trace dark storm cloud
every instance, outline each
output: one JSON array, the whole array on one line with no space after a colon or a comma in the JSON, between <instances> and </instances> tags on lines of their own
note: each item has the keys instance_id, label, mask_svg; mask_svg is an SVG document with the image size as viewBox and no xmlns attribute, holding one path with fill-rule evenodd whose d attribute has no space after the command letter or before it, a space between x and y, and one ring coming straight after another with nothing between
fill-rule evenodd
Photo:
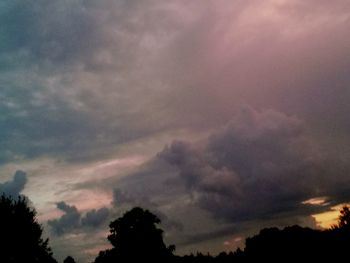
<instances>
[{"instance_id":1,"label":"dark storm cloud","mask_svg":"<svg viewBox=\"0 0 350 263\"><path fill-rule=\"evenodd\" d=\"M348 185L347 172L349 168L340 156L331 156L327 153L322 151L314 141L308 137L303 123L300 119L272 110L257 111L249 107L243 107L241 111L225 126L212 133L207 139L192 143L181 141L175 141L170 145L165 147L148 165L144 165L136 174L124 178L116 182L124 189L139 196L160 202L176 203L177 198L189 195L188 204L182 202L183 207L193 203L211 213L215 218L234 223L256 221L281 220L290 219L290 224L294 220L300 222L301 217L307 218L312 214L327 210L331 204L341 202L341 193L337 194L337 189L343 185ZM324 196L332 200L328 205L318 206L303 204L305 200L320 196ZM133 198L117 190L115 194L115 203L122 202L132 202ZM334 170L330 167L342 167ZM151 179L155 173L159 176ZM142 185L147 187L137 188Z\"/></svg>"},{"instance_id":2,"label":"dark storm cloud","mask_svg":"<svg viewBox=\"0 0 350 263\"><path fill-rule=\"evenodd\" d=\"M120 1L64 1L39 1L30 4L22 1L2 1L0 21L1 26L0 57L2 62L0 66L1 75L0 80L0 108L2 115L0 122L2 129L0 143L3 149L0 155L0 163L17 160L31 159L45 155L71 160L84 160L109 155L115 146L150 134L155 131L162 130L163 125L158 127L141 122L144 118L143 108L154 103L146 98L138 99L138 94L153 90L154 84L146 73L150 55L153 51L155 40L171 27L174 13L168 8L160 8L140 2ZM160 15L163 11L169 15L164 16Z\"/></svg>"},{"instance_id":3,"label":"dark storm cloud","mask_svg":"<svg viewBox=\"0 0 350 263\"><path fill-rule=\"evenodd\" d=\"M13 197L17 197L21 193L25 186L27 182L27 176L25 172L19 170L17 171L16 171L14 176L12 180L2 183L0 183L0 194L3 194L8 195Z\"/></svg>"},{"instance_id":4,"label":"dark storm cloud","mask_svg":"<svg viewBox=\"0 0 350 263\"><path fill-rule=\"evenodd\" d=\"M1 14L0 23L7 26L1 27L1 39L0 50L1 54L10 54L19 53L17 58L22 60L16 63L23 66L27 63L31 63L30 59L35 59L41 62L53 62L58 64L70 62L71 63L80 58L93 48L98 32L95 26L96 18L92 14L88 6L84 4L84 1L70 1L68 2L46 1L39 0L31 3L20 1L8 1L6 0L1 2Z\"/></svg>"},{"instance_id":5,"label":"dark storm cloud","mask_svg":"<svg viewBox=\"0 0 350 263\"><path fill-rule=\"evenodd\" d=\"M258 110L245 106L224 127L219 127L206 138L195 142L175 141L161 151L149 162L141 166L138 171L115 181L107 180L106 184L121 187L114 190L113 204L117 207L140 205L162 211L162 206L167 207L165 215L175 222L180 222L185 234L180 236L169 231L181 248L195 244L228 238L235 235L243 236L252 234L260 228L274 225L281 226L297 224L316 228L316 222L311 215L328 211L332 206L344 202L349 202L349 180L347 175L350 168L343 157L325 152L309 135L306 129L306 123L300 119L274 110ZM313 205L304 201L315 197L325 198L325 203L321 205ZM200 225L193 223L201 221Z\"/></svg>"},{"instance_id":6,"label":"dark storm cloud","mask_svg":"<svg viewBox=\"0 0 350 263\"><path fill-rule=\"evenodd\" d=\"M202 145L195 145L184 142L175 142L160 153L158 157L166 160L178 169L179 174L186 184L189 190L195 193L198 204L212 213L215 217L222 218L235 222L256 219L266 219L284 213L294 213L298 215L304 207L301 202L315 196L329 194L333 189L327 187L334 187L333 181L341 180L345 177L344 173L332 175L337 178L324 178L331 175L332 170L327 170L323 163L327 157L322 155L311 141L304 136L301 120L273 111L258 112L247 107L224 128L216 132Z\"/></svg>"},{"instance_id":7,"label":"dark storm cloud","mask_svg":"<svg viewBox=\"0 0 350 263\"><path fill-rule=\"evenodd\" d=\"M349 95L346 88L349 82L347 71L349 58L347 50L348 34L347 5L344 1L330 2L323 1L315 7L315 1L272 2L250 1L192 1L188 3L181 1L168 2L155 0L145 1L47 1L41 0L30 3L6 0L1 2L0 56L1 60L0 95L2 117L0 123L2 128L0 144L4 150L0 156L0 162L35 158L45 155L71 160L85 160L109 156L118 145L137 139L153 136L159 132L169 132L179 129L201 131L222 125L237 111L238 102L245 101L252 105L275 108L292 114L296 113L313 125L318 133L328 138L330 132L345 135L350 126L346 115Z\"/></svg>"},{"instance_id":8,"label":"dark storm cloud","mask_svg":"<svg viewBox=\"0 0 350 263\"><path fill-rule=\"evenodd\" d=\"M42 93L43 99L37 98L41 91L45 92L41 87L37 92L30 89L34 87L13 87L13 83L4 83L0 92L0 109L2 113L0 124L2 126L0 144L4 150L0 155L0 164L12 160L20 160L24 158L34 158L46 154L55 155L60 152L65 152L68 156L71 155L73 145L78 149L85 151L85 145L78 141L77 138L86 138L95 136L96 128L86 115L75 111L65 104L65 102L58 98L47 98Z\"/></svg>"},{"instance_id":9,"label":"dark storm cloud","mask_svg":"<svg viewBox=\"0 0 350 263\"><path fill-rule=\"evenodd\" d=\"M163 147L164 138L159 140L160 134L172 141L181 132L180 138L161 152L151 161L123 179L110 178L107 185L100 184L108 191L117 186L122 190L115 202L114 206L150 203L176 222L188 218L186 224L196 221L193 216L202 210L230 222L243 221L252 218L296 218L300 215L308 215L314 208L299 203L305 198L325 195L332 204L349 200L347 185L349 150L350 102L349 4L347 0L324 1L314 0L277 1L241 0L145 1L109 0L35 1L5 0L0 2L0 147L0 164L16 161L26 161L44 157L55 160L64 160L63 164L74 165L69 162L109 159L123 147L130 155L147 152L146 158ZM66 221L76 221L81 231L83 214L70 208ZM257 109L237 114L243 102ZM197 230L205 237L213 222ZM59 220L53 221L61 231L70 231ZM89 214L90 219L101 216L105 213L97 210ZM200 142L193 142L194 137L202 138L209 133L214 135ZM210 217L206 214L197 219L201 222ZM241 116L242 120L231 120L232 116ZM192 224L189 230L195 229L198 224ZM272 111L259 111L268 108Z\"/></svg>"},{"instance_id":10,"label":"dark storm cloud","mask_svg":"<svg viewBox=\"0 0 350 263\"><path fill-rule=\"evenodd\" d=\"M92 73L100 73L104 75L104 71L111 71L118 74L122 71L127 74L134 62L142 60L150 55L144 53L157 37L161 38L176 25L175 13L170 4L164 3L159 6L154 6L158 1L150 1L146 2L117 0L113 1L83 1L79 0L67 1L51 1L39 0L32 3L28 3L18 0L11 1L7 0L1 2L0 24L4 25L1 29L0 55L4 58L4 63L1 68L5 71L32 65L37 67L34 72L38 70L49 75L64 74L68 68L78 73L75 66L82 66L86 70Z\"/></svg>"},{"instance_id":11,"label":"dark storm cloud","mask_svg":"<svg viewBox=\"0 0 350 263\"><path fill-rule=\"evenodd\" d=\"M76 109L64 94L68 88L72 75L68 76L67 72L72 73L75 64L80 64L83 57L91 57L86 54L93 52L95 45L91 44L96 37L95 19L85 6L84 1L71 1L67 2L55 1L36 1L32 3L20 1L1 1L0 22L1 26L0 57L2 62L0 69L2 73L0 79L0 108L2 115L0 122L2 128L0 144L4 150L0 155L0 163L16 160L31 159L44 155L59 156L63 153L68 159L74 156L74 148L82 152L86 152L86 138L92 139L100 129L98 124L85 113Z\"/></svg>"}]
</instances>

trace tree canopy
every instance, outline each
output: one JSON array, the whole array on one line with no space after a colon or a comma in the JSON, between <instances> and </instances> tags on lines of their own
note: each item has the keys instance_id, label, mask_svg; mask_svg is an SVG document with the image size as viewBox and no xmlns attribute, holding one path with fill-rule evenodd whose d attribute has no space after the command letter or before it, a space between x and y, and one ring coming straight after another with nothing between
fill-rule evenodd
<instances>
[{"instance_id":1,"label":"tree canopy","mask_svg":"<svg viewBox=\"0 0 350 263\"><path fill-rule=\"evenodd\" d=\"M73 257L69 256L67 256L63 262L64 263L76 263L76 262Z\"/></svg>"},{"instance_id":2,"label":"tree canopy","mask_svg":"<svg viewBox=\"0 0 350 263\"><path fill-rule=\"evenodd\" d=\"M108 262L113 259L120 259L135 260L139 259L146 260L158 260L165 259L172 256L172 253L175 248L174 246L167 247L164 242L162 237L163 231L158 226L161 222L158 217L147 210L143 210L142 208L136 207L126 213L121 217L110 223L110 234L108 238L114 248L100 253L99 257L97 258L95 262Z\"/></svg>"},{"instance_id":3,"label":"tree canopy","mask_svg":"<svg viewBox=\"0 0 350 263\"><path fill-rule=\"evenodd\" d=\"M21 262L32 263L53 263L57 261L52 256L51 248L48 245L48 239L42 239L42 228L36 219L36 211L28 206L26 198L20 197L14 199L8 196L2 195L0 198L0 246L1 250L0 257L0 262L23 263Z\"/></svg>"},{"instance_id":4,"label":"tree canopy","mask_svg":"<svg viewBox=\"0 0 350 263\"><path fill-rule=\"evenodd\" d=\"M186 256L173 256L171 247L166 247L162 238L162 230L158 228L160 221L158 217L148 211L137 207L129 211L120 218L110 223L110 233L108 239L114 247L111 250L101 251L94 263L129 262L155 262L192 263L196 262L200 263L257 262L262 261L273 262L294 261L298 262L304 260L317 261L321 261L326 259L331 261L340 258L344 258L347 256L350 243L350 209L345 207L341 210L337 226L331 229L325 230L308 228L295 225L287 227L283 229L273 228L266 228L261 230L259 234L246 239L244 251L239 248L234 252L227 253L223 252L215 257L208 255L199 253Z\"/></svg>"},{"instance_id":5,"label":"tree canopy","mask_svg":"<svg viewBox=\"0 0 350 263\"><path fill-rule=\"evenodd\" d=\"M347 206L343 206L340 212L340 214L338 220L338 226L341 228L345 227L349 227L350 225L350 208Z\"/></svg>"},{"instance_id":6,"label":"tree canopy","mask_svg":"<svg viewBox=\"0 0 350 263\"><path fill-rule=\"evenodd\" d=\"M287 227L283 229L273 228L262 229L259 234L246 239L244 251L237 248L236 252L222 253L215 257L201 254L186 256L173 256L174 246L166 246L163 240L163 230L159 227L161 220L151 212L138 207L132 209L119 218L110 223L110 232L108 239L114 248L107 250L101 251L94 263L131 262L170 262L174 263L201 262L218 262L216 263L265 261L274 262L280 262L286 260L300 261L305 260L318 261L328 259L334 260L338 258L345 258L348 254L348 250L350 243L350 210L349 206L344 206L340 212L337 225L327 230L318 230L297 226ZM29 206L26 197L20 197L14 198L3 195L0 198L0 262L11 263L58 263L53 257L47 239L43 239L41 225L37 222L35 210ZM75 263L74 259L68 256L63 263Z\"/></svg>"}]
</instances>

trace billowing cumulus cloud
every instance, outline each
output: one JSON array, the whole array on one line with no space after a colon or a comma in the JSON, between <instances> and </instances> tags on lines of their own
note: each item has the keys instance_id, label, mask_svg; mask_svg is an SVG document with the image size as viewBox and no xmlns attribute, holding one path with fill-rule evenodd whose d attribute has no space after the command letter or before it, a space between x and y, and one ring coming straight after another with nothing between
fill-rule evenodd
<instances>
[{"instance_id":1,"label":"billowing cumulus cloud","mask_svg":"<svg viewBox=\"0 0 350 263\"><path fill-rule=\"evenodd\" d=\"M64 202L60 202L56 204L57 208L64 212L64 214L58 219L48 221L49 226L50 226L55 234L60 235L64 234L65 232L73 230L79 226L80 222L81 214L80 214L75 206L70 206L68 205Z\"/></svg>"},{"instance_id":2,"label":"billowing cumulus cloud","mask_svg":"<svg viewBox=\"0 0 350 263\"><path fill-rule=\"evenodd\" d=\"M19 170L17 171L16 171L14 176L12 180L2 183L0 183L0 195L3 194L8 195L13 197L17 197L21 193L25 186L27 182L27 176L25 172Z\"/></svg>"},{"instance_id":3,"label":"billowing cumulus cloud","mask_svg":"<svg viewBox=\"0 0 350 263\"><path fill-rule=\"evenodd\" d=\"M167 146L157 157L164 159L175 167L189 190L195 193L196 200L200 206L212 212L215 216L235 221L272 217L279 213L288 212L298 208L303 200L318 194L322 185L317 176L322 167L322 157L313 144L304 137L301 121L296 118L273 111L258 112L250 108L246 108L226 126L209 137L207 141L197 145L179 141Z\"/></svg>"},{"instance_id":4,"label":"billowing cumulus cloud","mask_svg":"<svg viewBox=\"0 0 350 263\"><path fill-rule=\"evenodd\" d=\"M104 207L97 210L95 209L88 211L84 216L75 206L71 206L62 201L56 204L58 209L64 212L64 213L60 218L48 221L48 224L56 235L64 235L62 234L73 232L82 228L83 227L96 228L106 221L107 217L109 216L109 212L108 208Z\"/></svg>"},{"instance_id":5,"label":"billowing cumulus cloud","mask_svg":"<svg viewBox=\"0 0 350 263\"><path fill-rule=\"evenodd\" d=\"M305 129L305 123L297 117L288 115L272 110L258 111L246 106L226 125L217 129L205 139L193 142L175 141L163 149L146 165L140 167L139 171L127 177L117 180L116 184L130 192L140 196L142 200L148 199L161 209L166 204L168 214L175 218L185 215L189 220L182 221L188 234L179 240L179 244L190 244L194 242L201 242L225 236L229 232L234 235L262 226L272 224L284 225L293 224L301 224L315 227L316 222L311 218L312 214L327 210L331 205L345 201L341 185L348 185L349 181L347 174L350 169L340 156L332 156L328 153L323 152L316 142L309 137ZM195 214L200 214L204 211L208 212L213 220L211 231L207 231L207 225L197 228L189 227L192 221L198 220ZM115 204L134 203L133 198L120 190L114 190ZM326 196L329 202L319 206L308 204L303 201L319 196ZM343 167L340 169L334 169L330 167Z\"/></svg>"}]
</instances>

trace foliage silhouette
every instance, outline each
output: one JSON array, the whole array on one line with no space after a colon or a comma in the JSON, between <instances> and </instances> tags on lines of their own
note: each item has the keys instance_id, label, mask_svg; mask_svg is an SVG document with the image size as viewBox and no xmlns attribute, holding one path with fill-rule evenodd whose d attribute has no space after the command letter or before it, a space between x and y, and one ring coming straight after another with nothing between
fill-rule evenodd
<instances>
[{"instance_id":1,"label":"foliage silhouette","mask_svg":"<svg viewBox=\"0 0 350 263\"><path fill-rule=\"evenodd\" d=\"M42 228L38 223L36 219L36 211L28 206L26 199L23 197L19 197L15 200L8 196L2 195L0 198L0 246L1 250L0 257L0 262L17 263L24 263L22 262L31 263L52 263L57 262L52 256L52 252L48 245L48 239L44 240L42 237Z\"/></svg>"},{"instance_id":2,"label":"foliage silhouette","mask_svg":"<svg viewBox=\"0 0 350 263\"><path fill-rule=\"evenodd\" d=\"M348 206L343 206L340 212L340 214L338 220L338 227L342 228L346 227L350 227L350 210Z\"/></svg>"},{"instance_id":3,"label":"foliage silhouette","mask_svg":"<svg viewBox=\"0 0 350 263\"><path fill-rule=\"evenodd\" d=\"M63 262L64 263L76 263L76 262L73 257L69 256L67 256Z\"/></svg>"},{"instance_id":4,"label":"foliage silhouette","mask_svg":"<svg viewBox=\"0 0 350 263\"><path fill-rule=\"evenodd\" d=\"M163 257L162 262L187 263L235 263L258 262L287 262L294 261L296 262L308 260L312 262L328 260L332 262L343 258L347 258L350 245L350 211L347 207L343 207L340 214L337 227L327 230L318 230L297 226L291 226L283 229L273 228L266 228L261 230L260 233L252 237L247 238L244 251L239 248L234 252L223 252L215 257L208 254L197 253L196 255L174 256ZM132 262L136 261L146 262L150 261L156 262L159 257L155 255L161 255L165 252L171 255L169 248L166 248L162 240L161 235L162 231L155 226L161 222L158 218L149 212L138 208L134 208L123 216L110 224L111 229L111 233L108 238L114 247L113 249L102 251L96 259L95 263L118 262Z\"/></svg>"},{"instance_id":5,"label":"foliage silhouette","mask_svg":"<svg viewBox=\"0 0 350 263\"><path fill-rule=\"evenodd\" d=\"M169 261L172 257L176 246L171 246L167 247L164 243L162 235L164 231L157 227L161 222L158 217L147 210L143 210L142 208L136 207L126 213L121 217L110 223L110 234L107 238L114 247L112 249L100 252L99 256L95 260L96 263L105 262L126 261L130 262L143 261Z\"/></svg>"}]
</instances>

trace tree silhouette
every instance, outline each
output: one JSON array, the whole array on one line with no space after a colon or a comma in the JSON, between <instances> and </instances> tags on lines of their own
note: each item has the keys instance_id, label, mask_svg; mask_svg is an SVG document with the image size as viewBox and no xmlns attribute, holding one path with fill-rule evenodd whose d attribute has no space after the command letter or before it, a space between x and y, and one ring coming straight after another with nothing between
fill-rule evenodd
<instances>
[{"instance_id":1,"label":"tree silhouette","mask_svg":"<svg viewBox=\"0 0 350 263\"><path fill-rule=\"evenodd\" d=\"M48 245L48 239L44 240L42 237L42 229L36 219L36 211L28 206L26 199L23 197L19 197L16 199L3 195L0 198L0 256L0 262L18 263L22 262L31 263L53 263L57 261L52 256L52 252Z\"/></svg>"},{"instance_id":2,"label":"tree silhouette","mask_svg":"<svg viewBox=\"0 0 350 263\"><path fill-rule=\"evenodd\" d=\"M313 229L296 225L283 228L264 228L257 234L251 237L246 238L244 251L239 248L234 252L223 252L216 256L200 253L181 256L172 255L172 249L165 246L162 237L162 230L156 226L161 222L157 217L148 211L140 208L135 208L128 212L122 217L110 223L110 235L107 237L114 247L109 250L101 251L94 263L138 262L193 263L223 263L272 262L295 262L308 261L312 262L323 261L335 262L347 258L350 245L350 208L345 206L340 212L338 224L330 229L323 230L319 229Z\"/></svg>"},{"instance_id":3,"label":"tree silhouette","mask_svg":"<svg viewBox=\"0 0 350 263\"><path fill-rule=\"evenodd\" d=\"M343 206L340 212L340 214L338 220L338 226L341 228L345 227L349 227L350 225L350 210L348 206Z\"/></svg>"},{"instance_id":4,"label":"tree silhouette","mask_svg":"<svg viewBox=\"0 0 350 263\"><path fill-rule=\"evenodd\" d=\"M69 256L67 256L63 262L64 263L76 263L76 262L73 257Z\"/></svg>"},{"instance_id":5,"label":"tree silhouette","mask_svg":"<svg viewBox=\"0 0 350 263\"><path fill-rule=\"evenodd\" d=\"M165 260L171 258L175 246L170 246L168 247L164 244L162 235L163 231L156 225L160 224L160 220L158 217L147 210L143 210L142 208L136 207L126 213L120 218L110 223L110 233L108 239L114 247L113 249L101 252L94 262L112 262L112 260L118 260L132 262L137 260L148 261L152 261Z\"/></svg>"}]
</instances>

